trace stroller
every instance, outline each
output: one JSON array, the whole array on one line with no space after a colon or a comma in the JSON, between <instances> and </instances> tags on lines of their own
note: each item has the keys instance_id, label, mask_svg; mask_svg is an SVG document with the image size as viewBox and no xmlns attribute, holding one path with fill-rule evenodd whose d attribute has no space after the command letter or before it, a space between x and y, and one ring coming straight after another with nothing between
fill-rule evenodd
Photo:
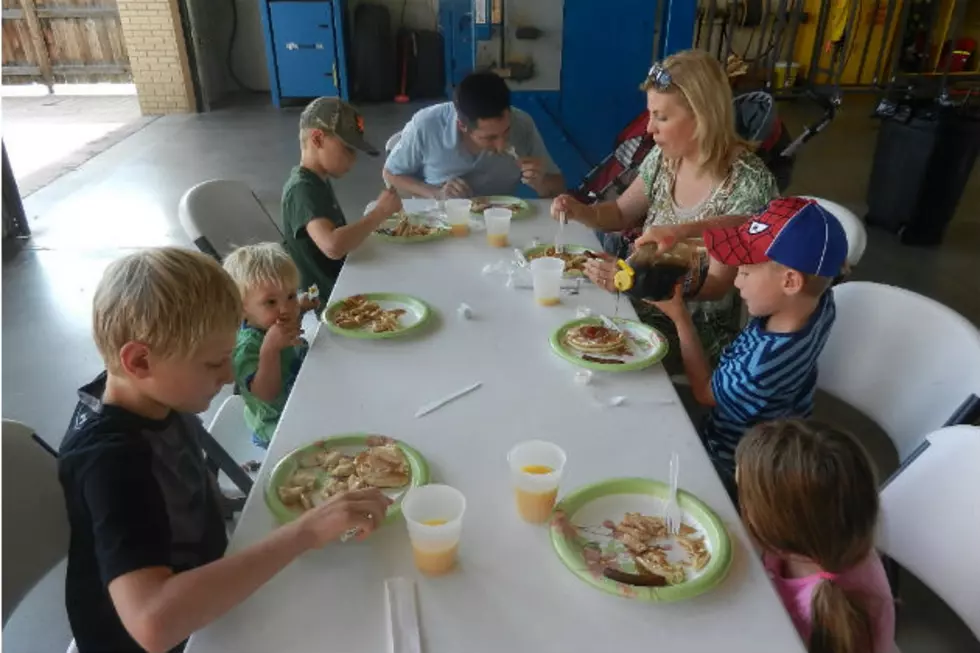
<instances>
[{"instance_id":1,"label":"stroller","mask_svg":"<svg viewBox=\"0 0 980 653\"><path fill-rule=\"evenodd\" d=\"M806 127L801 135L794 140L776 111L773 96L761 91L738 95L734 100L736 129L740 137L759 144L756 153L774 175L780 193L784 192L790 183L796 154L800 147L826 128L835 117L840 102L838 97L826 98L811 93L810 97L825 110L818 122ZM622 193L637 176L640 164L654 147L653 139L645 132L650 114L646 110L625 127L617 137L615 149L588 173L579 187L571 194L582 203L591 204L612 198ZM605 234L600 238L609 253L623 255L623 249L640 235L640 230L632 229L618 234Z\"/></svg>"}]
</instances>

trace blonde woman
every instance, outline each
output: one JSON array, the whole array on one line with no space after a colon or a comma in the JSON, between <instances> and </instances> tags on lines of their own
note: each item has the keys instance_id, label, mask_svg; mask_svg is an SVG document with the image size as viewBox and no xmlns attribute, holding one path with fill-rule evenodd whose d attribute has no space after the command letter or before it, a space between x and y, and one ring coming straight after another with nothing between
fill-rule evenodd
<instances>
[{"instance_id":1,"label":"blonde woman","mask_svg":"<svg viewBox=\"0 0 980 653\"><path fill-rule=\"evenodd\" d=\"M656 243L666 246L680 239L699 237L704 229L736 225L763 208L778 192L774 178L759 158L753 154L751 145L736 134L732 92L723 65L705 51L691 50L678 53L653 66L640 88L646 92L650 116L647 130L657 144L641 165L638 176L618 199L587 206L568 195L557 196L552 205L553 218L561 214L615 238L616 232L642 227L644 233L636 243ZM694 312L709 355L715 356L737 330L730 301ZM712 282L703 288L697 299L716 300L728 296L735 275L735 268L712 275ZM585 273L599 286L613 292L614 261L596 260L589 263ZM670 322L658 313L643 316L670 335L674 334Z\"/></svg>"}]
</instances>

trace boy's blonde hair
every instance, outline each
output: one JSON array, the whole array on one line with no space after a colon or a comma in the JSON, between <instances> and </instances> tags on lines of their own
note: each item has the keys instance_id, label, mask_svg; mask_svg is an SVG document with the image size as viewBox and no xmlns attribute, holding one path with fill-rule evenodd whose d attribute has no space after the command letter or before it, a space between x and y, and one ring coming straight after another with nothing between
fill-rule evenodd
<instances>
[{"instance_id":1,"label":"boy's blonde hair","mask_svg":"<svg viewBox=\"0 0 980 653\"><path fill-rule=\"evenodd\" d=\"M298 289L300 281L298 269L293 261L280 244L271 242L240 247L229 254L224 261L224 268L235 282L243 299L250 290L261 284L272 283L287 288Z\"/></svg>"},{"instance_id":2,"label":"boy's blonde hair","mask_svg":"<svg viewBox=\"0 0 980 653\"><path fill-rule=\"evenodd\" d=\"M676 95L691 112L695 118L697 125L695 136L700 150L700 164L705 166L716 176L723 179L728 176L733 163L742 152L751 149L751 144L737 134L735 127L734 100L727 74L721 63L708 52L700 50L686 50L669 56L660 64L670 75L671 85L663 90L658 88L654 79L648 78L641 86L641 90Z\"/></svg>"},{"instance_id":3,"label":"boy's blonde hair","mask_svg":"<svg viewBox=\"0 0 980 653\"><path fill-rule=\"evenodd\" d=\"M93 325L94 339L108 371L115 374L120 372L119 350L128 342L139 342L146 345L157 355L167 358L185 358L191 356L206 339L221 331L234 332L241 318L242 311L240 295L233 281L214 259L201 253L174 247L141 250L113 262L106 270L96 290L93 305Z\"/></svg>"}]
</instances>

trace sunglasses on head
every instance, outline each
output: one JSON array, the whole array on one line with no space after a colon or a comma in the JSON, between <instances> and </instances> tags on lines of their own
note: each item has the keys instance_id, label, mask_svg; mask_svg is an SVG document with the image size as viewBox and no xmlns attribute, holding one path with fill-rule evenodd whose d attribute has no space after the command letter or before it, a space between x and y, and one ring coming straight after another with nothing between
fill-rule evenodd
<instances>
[{"instance_id":1,"label":"sunglasses on head","mask_svg":"<svg viewBox=\"0 0 980 653\"><path fill-rule=\"evenodd\" d=\"M659 91L666 91L673 83L672 77L667 69L659 62L653 64L648 72L647 81L654 88Z\"/></svg>"}]
</instances>

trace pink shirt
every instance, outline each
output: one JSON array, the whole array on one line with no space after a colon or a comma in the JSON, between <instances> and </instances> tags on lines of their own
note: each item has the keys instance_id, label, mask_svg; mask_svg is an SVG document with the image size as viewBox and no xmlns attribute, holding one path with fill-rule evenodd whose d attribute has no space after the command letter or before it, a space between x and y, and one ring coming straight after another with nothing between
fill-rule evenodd
<instances>
[{"instance_id":1,"label":"pink shirt","mask_svg":"<svg viewBox=\"0 0 980 653\"><path fill-rule=\"evenodd\" d=\"M894 648L895 615L893 599L884 568L877 553L872 553L867 559L843 573L834 581L846 589L861 592L866 598L865 606L871 618L874 636L874 653L892 653ZM817 574L800 578L785 578L782 574L782 559L768 553L763 555L763 563L773 583L804 642L809 642L812 619L811 615L812 595L818 583L823 582Z\"/></svg>"}]
</instances>

